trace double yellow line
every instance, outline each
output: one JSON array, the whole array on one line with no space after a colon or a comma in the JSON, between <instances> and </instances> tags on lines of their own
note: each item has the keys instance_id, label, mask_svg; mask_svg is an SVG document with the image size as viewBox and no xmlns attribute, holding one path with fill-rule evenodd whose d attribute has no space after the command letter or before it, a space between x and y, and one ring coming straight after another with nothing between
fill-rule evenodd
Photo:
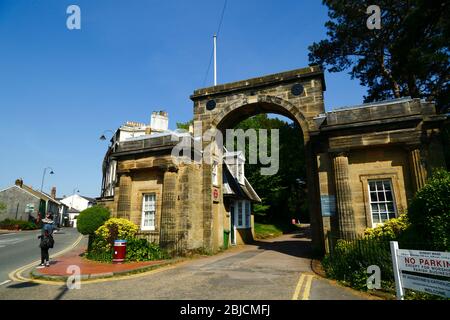
<instances>
[{"instance_id":1,"label":"double yellow line","mask_svg":"<svg viewBox=\"0 0 450 320\"><path fill-rule=\"evenodd\" d=\"M36 265L41 261L37 260L33 262L29 264L19 268L9 273L9 278L14 281L19 282L26 282L32 280L29 278L27 278L21 275L26 270ZM81 234L74 243L68 247L50 256L50 258L53 258L61 255L71 250L77 246L81 241L84 238Z\"/></svg>"},{"instance_id":2,"label":"double yellow line","mask_svg":"<svg viewBox=\"0 0 450 320\"><path fill-rule=\"evenodd\" d=\"M292 300L299 300L300 296L301 295L301 301L302 300L309 300L309 297L311 289L312 281L314 277L314 275L313 275L302 273L297 284ZM304 281L305 283L304 289L302 295L301 291ZM306 282L305 281L306 278Z\"/></svg>"}]
</instances>

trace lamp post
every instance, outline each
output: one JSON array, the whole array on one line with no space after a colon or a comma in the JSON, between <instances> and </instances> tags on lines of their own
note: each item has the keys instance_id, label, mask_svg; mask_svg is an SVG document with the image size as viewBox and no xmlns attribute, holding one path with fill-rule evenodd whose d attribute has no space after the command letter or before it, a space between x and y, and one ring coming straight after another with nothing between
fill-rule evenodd
<instances>
[{"instance_id":1,"label":"lamp post","mask_svg":"<svg viewBox=\"0 0 450 320\"><path fill-rule=\"evenodd\" d=\"M113 136L114 134L115 133L111 130L105 130L100 137L99 140L105 141L107 139L105 135L105 133L110 132Z\"/></svg>"},{"instance_id":2,"label":"lamp post","mask_svg":"<svg viewBox=\"0 0 450 320\"><path fill-rule=\"evenodd\" d=\"M48 173L52 175L54 174L54 173L53 169L50 167L48 167L44 169L42 179L40 191L43 192L44 183L46 172L47 174L47 169L48 169L52 170Z\"/></svg>"}]
</instances>

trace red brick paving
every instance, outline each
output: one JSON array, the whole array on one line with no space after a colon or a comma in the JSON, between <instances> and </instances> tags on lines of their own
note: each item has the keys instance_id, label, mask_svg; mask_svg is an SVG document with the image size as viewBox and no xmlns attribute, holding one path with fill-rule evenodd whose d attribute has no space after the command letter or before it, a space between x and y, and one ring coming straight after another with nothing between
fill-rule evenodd
<instances>
[{"instance_id":1,"label":"red brick paving","mask_svg":"<svg viewBox=\"0 0 450 320\"><path fill-rule=\"evenodd\" d=\"M37 270L41 275L64 276L68 276L72 274L67 272L67 268L72 265L77 265L81 270L81 275L96 274L101 274L105 273L130 271L144 267L159 264L162 262L160 261L132 262L131 263L115 264L106 263L91 261L81 256L85 252L85 248L77 248L64 255L55 258L50 260L50 267L43 268Z\"/></svg>"}]
</instances>

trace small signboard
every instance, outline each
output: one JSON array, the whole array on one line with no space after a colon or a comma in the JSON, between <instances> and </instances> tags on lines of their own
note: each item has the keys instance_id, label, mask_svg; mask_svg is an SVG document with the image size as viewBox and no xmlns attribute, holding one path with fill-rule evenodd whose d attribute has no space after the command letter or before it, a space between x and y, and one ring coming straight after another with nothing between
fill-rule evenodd
<instances>
[{"instance_id":1,"label":"small signboard","mask_svg":"<svg viewBox=\"0 0 450 320\"><path fill-rule=\"evenodd\" d=\"M220 192L218 188L214 187L213 188L212 193L213 197L213 201L216 202L220 202Z\"/></svg>"},{"instance_id":2,"label":"small signboard","mask_svg":"<svg viewBox=\"0 0 450 320\"><path fill-rule=\"evenodd\" d=\"M397 242L391 240L391 251L395 281L396 285L397 299L403 300L404 294L404 288L410 289L440 296L450 298L450 281L432 278L432 276L450 277L450 252L423 251L399 249ZM427 275L422 276L403 273L404 271L417 273Z\"/></svg>"},{"instance_id":3,"label":"small signboard","mask_svg":"<svg viewBox=\"0 0 450 320\"><path fill-rule=\"evenodd\" d=\"M407 274L402 274L402 283L404 288L411 289L436 295L446 297L450 297L450 282L446 281L429 278Z\"/></svg>"},{"instance_id":4,"label":"small signboard","mask_svg":"<svg viewBox=\"0 0 450 320\"><path fill-rule=\"evenodd\" d=\"M336 200L334 195L321 195L321 206L322 216L325 217L330 217L335 215L336 211Z\"/></svg>"}]
</instances>

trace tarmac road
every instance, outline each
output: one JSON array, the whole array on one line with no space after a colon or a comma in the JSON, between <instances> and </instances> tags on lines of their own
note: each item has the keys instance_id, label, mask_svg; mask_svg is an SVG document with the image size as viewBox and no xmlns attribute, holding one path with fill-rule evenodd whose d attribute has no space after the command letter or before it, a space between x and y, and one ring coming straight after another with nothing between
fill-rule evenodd
<instances>
[{"instance_id":1,"label":"tarmac road","mask_svg":"<svg viewBox=\"0 0 450 320\"><path fill-rule=\"evenodd\" d=\"M69 290L65 285L30 282L12 282L0 287L0 299L48 299L52 300L67 299L82 299L86 300L105 299L184 300L306 300L348 300L371 299L368 295L335 284L314 274L311 269L310 250L311 244L306 234L284 235L278 238L232 249L217 255L191 260L144 275L136 275L126 279L112 281L104 279L91 283L82 281L80 289Z\"/></svg>"},{"instance_id":2,"label":"tarmac road","mask_svg":"<svg viewBox=\"0 0 450 320\"><path fill-rule=\"evenodd\" d=\"M10 233L0 233L0 288L8 283L8 275L11 271L40 259L40 250L38 237L42 231L38 230L32 231L21 231ZM61 228L60 231L54 234L55 244L54 248L49 251L50 255L51 255L73 244L80 235L76 229L72 228Z\"/></svg>"}]
</instances>

